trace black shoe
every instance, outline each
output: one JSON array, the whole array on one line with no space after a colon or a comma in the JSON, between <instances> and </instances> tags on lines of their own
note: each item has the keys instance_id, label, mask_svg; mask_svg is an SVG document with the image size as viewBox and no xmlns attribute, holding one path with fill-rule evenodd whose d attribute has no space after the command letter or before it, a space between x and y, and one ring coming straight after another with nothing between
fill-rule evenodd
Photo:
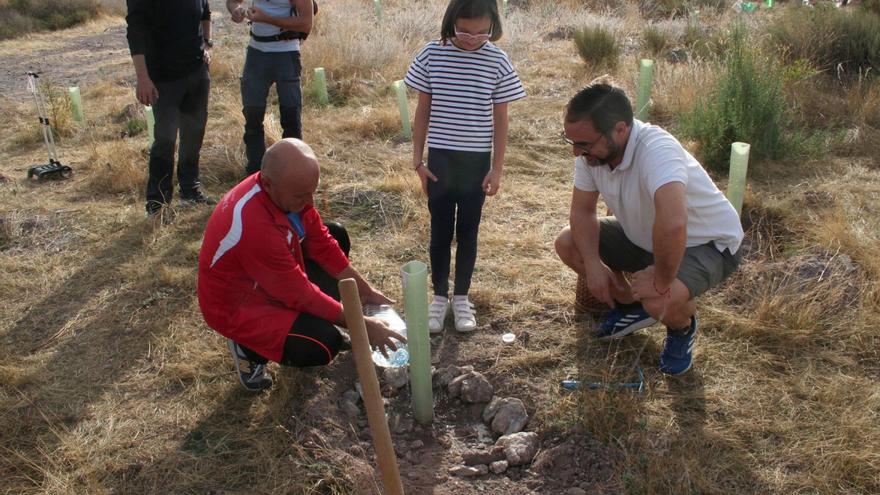
<instances>
[{"instance_id":1,"label":"black shoe","mask_svg":"<svg viewBox=\"0 0 880 495\"><path fill-rule=\"evenodd\" d=\"M341 339L342 337L342 342L338 350L340 352L347 351L351 351L352 349L351 339L347 332L344 331L338 327L336 327L339 332Z\"/></svg>"},{"instance_id":2,"label":"black shoe","mask_svg":"<svg viewBox=\"0 0 880 495\"><path fill-rule=\"evenodd\" d=\"M266 365L255 363L249 360L239 345L230 339L226 340L233 357L235 369L239 377L240 382L245 389L251 392L259 392L272 386L273 382L272 378L266 373Z\"/></svg>"},{"instance_id":3,"label":"black shoe","mask_svg":"<svg viewBox=\"0 0 880 495\"><path fill-rule=\"evenodd\" d=\"M181 201L195 205L203 205L212 206L217 204L217 201L209 196L205 195L200 189L196 189L196 190L186 193L181 192Z\"/></svg>"},{"instance_id":4,"label":"black shoe","mask_svg":"<svg viewBox=\"0 0 880 495\"><path fill-rule=\"evenodd\" d=\"M159 220L164 225L168 225L172 223L174 218L174 213L168 204L153 200L151 200L146 202L146 218L152 220Z\"/></svg>"}]
</instances>

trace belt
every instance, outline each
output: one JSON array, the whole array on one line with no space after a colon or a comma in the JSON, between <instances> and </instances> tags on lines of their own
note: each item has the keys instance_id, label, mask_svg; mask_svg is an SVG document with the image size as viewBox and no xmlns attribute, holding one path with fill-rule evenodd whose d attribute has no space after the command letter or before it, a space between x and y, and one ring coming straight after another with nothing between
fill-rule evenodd
<instances>
[{"instance_id":1,"label":"belt","mask_svg":"<svg viewBox=\"0 0 880 495\"><path fill-rule=\"evenodd\" d=\"M251 31L250 34L251 38L259 42L268 42L287 41L297 39L305 40L308 36L308 33L293 31L283 31L278 34L269 36L260 36Z\"/></svg>"}]
</instances>

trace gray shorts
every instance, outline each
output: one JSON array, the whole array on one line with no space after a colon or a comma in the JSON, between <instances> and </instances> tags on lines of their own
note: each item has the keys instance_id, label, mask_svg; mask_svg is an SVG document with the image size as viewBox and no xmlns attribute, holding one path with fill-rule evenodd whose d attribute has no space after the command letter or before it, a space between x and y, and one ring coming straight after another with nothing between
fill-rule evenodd
<instances>
[{"instance_id":1,"label":"gray shorts","mask_svg":"<svg viewBox=\"0 0 880 495\"><path fill-rule=\"evenodd\" d=\"M687 248L676 277L689 289L691 298L695 298L720 283L736 270L739 264L741 252L732 255L728 248L720 253L713 243L708 243ZM641 248L628 239L616 218L612 217L600 218L600 257L607 266L615 271L636 272L654 264L653 254Z\"/></svg>"}]
</instances>

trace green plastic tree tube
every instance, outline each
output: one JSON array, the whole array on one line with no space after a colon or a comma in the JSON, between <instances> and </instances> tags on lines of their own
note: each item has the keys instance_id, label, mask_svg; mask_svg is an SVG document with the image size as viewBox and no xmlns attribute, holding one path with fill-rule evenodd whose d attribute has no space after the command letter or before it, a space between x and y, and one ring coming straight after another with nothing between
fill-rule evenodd
<instances>
[{"instance_id":1,"label":"green plastic tree tube","mask_svg":"<svg viewBox=\"0 0 880 495\"><path fill-rule=\"evenodd\" d=\"M71 108L72 113L74 120L80 123L84 121L84 116L81 95L79 87L76 86L68 88L70 98Z\"/></svg>"},{"instance_id":2,"label":"green plastic tree tube","mask_svg":"<svg viewBox=\"0 0 880 495\"><path fill-rule=\"evenodd\" d=\"M772 8L774 5L774 0L766 0L766 4L767 8Z\"/></svg>"},{"instance_id":3,"label":"green plastic tree tube","mask_svg":"<svg viewBox=\"0 0 880 495\"><path fill-rule=\"evenodd\" d=\"M327 89L325 68L319 67L314 69L314 82L313 80L314 89L319 105L325 106L329 104L329 95Z\"/></svg>"},{"instance_id":4,"label":"green plastic tree tube","mask_svg":"<svg viewBox=\"0 0 880 495\"><path fill-rule=\"evenodd\" d=\"M503 14L505 17L508 16L509 10L508 0L503 0Z\"/></svg>"},{"instance_id":5,"label":"green plastic tree tube","mask_svg":"<svg viewBox=\"0 0 880 495\"><path fill-rule=\"evenodd\" d=\"M154 132L155 120L152 107L150 106L145 106L145 112L148 134L149 139L149 143L152 144L154 137Z\"/></svg>"},{"instance_id":6,"label":"green plastic tree tube","mask_svg":"<svg viewBox=\"0 0 880 495\"><path fill-rule=\"evenodd\" d=\"M374 0L375 9L378 22L382 22L383 18L383 13L382 9L381 0Z\"/></svg>"},{"instance_id":7,"label":"green plastic tree tube","mask_svg":"<svg viewBox=\"0 0 880 495\"><path fill-rule=\"evenodd\" d=\"M433 397L430 366L431 368L430 343L427 323L428 313L427 290L427 265L420 261L411 261L402 266L401 270L404 299L404 306L410 362L409 366L412 402L415 420L424 425L431 423L433 419Z\"/></svg>"},{"instance_id":8,"label":"green plastic tree tube","mask_svg":"<svg viewBox=\"0 0 880 495\"><path fill-rule=\"evenodd\" d=\"M412 135L412 131L409 116L408 101L407 97L406 86L403 80L398 80L393 83L393 86L396 93L401 119L402 120L403 136L407 139L411 139Z\"/></svg>"},{"instance_id":9,"label":"green plastic tree tube","mask_svg":"<svg viewBox=\"0 0 880 495\"><path fill-rule=\"evenodd\" d=\"M652 84L654 61L650 59L641 59L638 84L636 110L636 116L639 120L646 121L649 116L649 111Z\"/></svg>"},{"instance_id":10,"label":"green plastic tree tube","mask_svg":"<svg viewBox=\"0 0 880 495\"><path fill-rule=\"evenodd\" d=\"M729 180L727 190L727 197L736 210L740 215L742 206L746 183L750 145L742 142L734 142L731 146L731 153L729 175Z\"/></svg>"}]
</instances>

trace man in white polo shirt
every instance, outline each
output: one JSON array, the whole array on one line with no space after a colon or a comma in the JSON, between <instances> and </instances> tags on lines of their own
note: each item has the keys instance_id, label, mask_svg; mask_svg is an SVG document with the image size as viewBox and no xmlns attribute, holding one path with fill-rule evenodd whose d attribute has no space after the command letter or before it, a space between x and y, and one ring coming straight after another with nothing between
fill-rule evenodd
<instances>
[{"instance_id":1,"label":"man in white polo shirt","mask_svg":"<svg viewBox=\"0 0 880 495\"><path fill-rule=\"evenodd\" d=\"M600 339L619 338L660 321L667 326L667 336L659 363L662 373L677 375L690 370L697 325L695 298L728 277L738 266L743 232L737 212L694 157L671 135L661 128L633 119L632 105L623 90L604 82L594 82L577 93L566 106L563 139L577 156L569 227L564 228L556 240L556 251L564 263L586 278L590 292L613 308L595 335ZM600 194L614 217L597 218L597 205Z\"/></svg>"}]
</instances>

